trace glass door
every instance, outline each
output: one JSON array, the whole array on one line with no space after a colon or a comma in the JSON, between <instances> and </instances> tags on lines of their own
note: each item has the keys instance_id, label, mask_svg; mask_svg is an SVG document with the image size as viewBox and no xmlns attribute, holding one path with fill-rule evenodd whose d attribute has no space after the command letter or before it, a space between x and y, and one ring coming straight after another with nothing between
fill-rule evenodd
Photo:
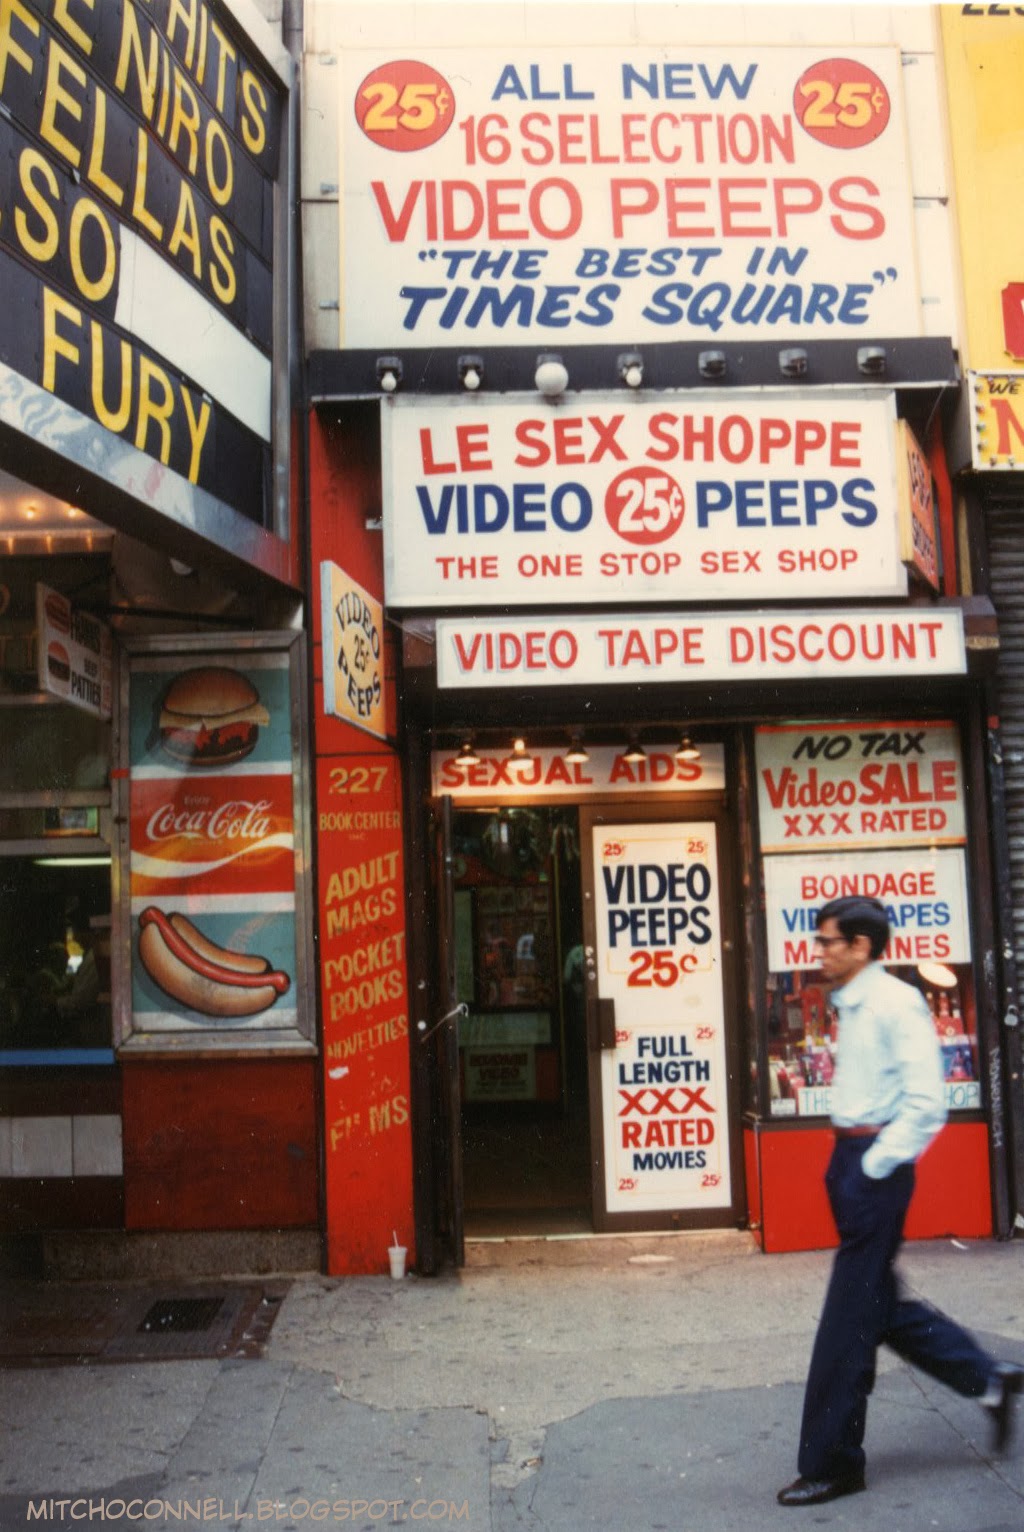
<instances>
[{"instance_id":1,"label":"glass door","mask_svg":"<svg viewBox=\"0 0 1024 1532\"><path fill-rule=\"evenodd\" d=\"M666 811L631 807L625 811L581 809L584 904L584 944L594 1156L594 1221L598 1230L722 1226L736 1223L742 1203L733 988L732 940L727 917L732 902L723 897L723 822L720 813L694 811L694 818L666 817Z\"/></svg>"}]
</instances>

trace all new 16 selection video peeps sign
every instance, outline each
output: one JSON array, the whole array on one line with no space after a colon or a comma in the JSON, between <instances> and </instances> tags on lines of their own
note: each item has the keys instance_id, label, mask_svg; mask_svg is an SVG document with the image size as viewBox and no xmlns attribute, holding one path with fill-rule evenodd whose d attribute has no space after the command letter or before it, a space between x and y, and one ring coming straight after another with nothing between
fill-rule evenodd
<instances>
[{"instance_id":1,"label":"all new 16 selection video peeps sign","mask_svg":"<svg viewBox=\"0 0 1024 1532\"><path fill-rule=\"evenodd\" d=\"M340 104L343 217L341 345L564 342L789 338L920 333L900 54L896 48L729 47L537 49L428 46L409 52L351 49L345 57Z\"/></svg>"},{"instance_id":2,"label":"all new 16 selection video peeps sign","mask_svg":"<svg viewBox=\"0 0 1024 1532\"><path fill-rule=\"evenodd\" d=\"M689 393L652 402L626 394L548 401L462 397L437 401L389 399L382 405L386 601L396 607L525 605L548 601L801 599L812 586L816 597L899 596L907 591L899 544L892 395L714 396Z\"/></svg>"}]
</instances>

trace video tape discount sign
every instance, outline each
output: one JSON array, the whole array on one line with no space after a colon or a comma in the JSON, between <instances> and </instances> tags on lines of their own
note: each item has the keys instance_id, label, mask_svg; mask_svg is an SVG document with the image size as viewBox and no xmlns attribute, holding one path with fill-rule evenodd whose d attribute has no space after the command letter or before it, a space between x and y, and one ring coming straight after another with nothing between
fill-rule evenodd
<instances>
[{"instance_id":1,"label":"video tape discount sign","mask_svg":"<svg viewBox=\"0 0 1024 1532\"><path fill-rule=\"evenodd\" d=\"M801 599L811 587L816 597L903 596L907 585L899 547L892 396L687 396L658 402L600 395L555 404L511 399L388 400L383 406L385 574L386 601L396 607L527 605L549 601Z\"/></svg>"}]
</instances>

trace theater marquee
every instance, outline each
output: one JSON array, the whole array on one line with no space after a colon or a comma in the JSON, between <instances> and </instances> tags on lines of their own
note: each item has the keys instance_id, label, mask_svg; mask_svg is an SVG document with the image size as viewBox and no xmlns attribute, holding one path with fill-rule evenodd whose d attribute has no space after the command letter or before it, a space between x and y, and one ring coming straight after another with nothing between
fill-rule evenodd
<instances>
[{"instance_id":1,"label":"theater marquee","mask_svg":"<svg viewBox=\"0 0 1024 1532\"><path fill-rule=\"evenodd\" d=\"M215 502L266 526L271 520L266 499L275 440L275 363L285 344L275 314L275 282L282 266L281 162L288 94L285 82L227 8L208 0L187 7L125 0L75 6L13 0L0 8L0 280L5 297L1 327L0 409L5 423L57 451L76 417L79 439L91 423L114 437L87 465L141 500L152 500L166 475L118 470L118 457L137 452ZM251 21L265 47L275 44L255 11Z\"/></svg>"}]
</instances>

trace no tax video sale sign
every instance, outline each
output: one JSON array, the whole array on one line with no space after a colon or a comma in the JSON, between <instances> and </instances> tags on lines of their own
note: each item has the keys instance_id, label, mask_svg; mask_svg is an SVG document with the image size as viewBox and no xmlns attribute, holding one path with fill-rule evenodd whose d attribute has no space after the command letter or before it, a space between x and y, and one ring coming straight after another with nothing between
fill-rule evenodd
<instances>
[{"instance_id":1,"label":"no tax video sale sign","mask_svg":"<svg viewBox=\"0 0 1024 1532\"><path fill-rule=\"evenodd\" d=\"M899 541L892 396L686 396L654 402L601 395L554 404L512 399L387 400L382 406L386 602L393 607L504 606L557 602L801 599L811 587L816 597L901 596L907 588Z\"/></svg>"},{"instance_id":2,"label":"no tax video sale sign","mask_svg":"<svg viewBox=\"0 0 1024 1532\"><path fill-rule=\"evenodd\" d=\"M345 58L339 115L343 202L341 346L393 345L586 343L611 336L632 342L918 334L920 326L900 56L897 48L820 49L789 47L581 48L581 50L426 46L407 53L352 49Z\"/></svg>"},{"instance_id":3,"label":"no tax video sale sign","mask_svg":"<svg viewBox=\"0 0 1024 1532\"><path fill-rule=\"evenodd\" d=\"M964 780L957 729L950 721L865 721L852 724L790 724L758 728L756 739L759 820L762 852L867 849L896 844L961 845L966 839Z\"/></svg>"}]
</instances>

